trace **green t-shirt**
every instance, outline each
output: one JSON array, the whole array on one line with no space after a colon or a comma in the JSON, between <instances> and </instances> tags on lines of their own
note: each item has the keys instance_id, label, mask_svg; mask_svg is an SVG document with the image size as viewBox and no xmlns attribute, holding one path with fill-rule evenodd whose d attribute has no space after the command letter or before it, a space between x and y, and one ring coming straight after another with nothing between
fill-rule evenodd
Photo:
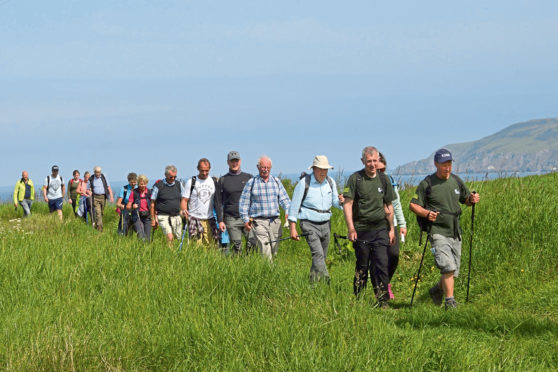
<instances>
[{"instance_id":1,"label":"green t-shirt","mask_svg":"<svg viewBox=\"0 0 558 372\"><path fill-rule=\"evenodd\" d=\"M390 228L385 214L384 204L388 204L395 200L396 196L392 185L387 176L378 174L373 179L366 175L365 171L362 170L351 175L346 183L343 194L345 198L353 200L353 222L354 226L357 231L370 231L385 228ZM385 182L385 191L384 184L380 178L384 176ZM361 179L357 188L357 177Z\"/></svg>"},{"instance_id":2,"label":"green t-shirt","mask_svg":"<svg viewBox=\"0 0 558 372\"><path fill-rule=\"evenodd\" d=\"M427 209L441 212L432 226L431 234L440 234L447 237L455 237L457 231L461 234L459 223L459 218L451 214L444 212L456 213L460 213L461 207L459 203L464 204L470 195L470 191L461 180L457 176L452 174L449 179L445 180L439 178L434 174L429 176L431 180L431 189L430 194L427 198L426 192L428 185L426 180L421 181L411 202Z\"/></svg>"}]
</instances>

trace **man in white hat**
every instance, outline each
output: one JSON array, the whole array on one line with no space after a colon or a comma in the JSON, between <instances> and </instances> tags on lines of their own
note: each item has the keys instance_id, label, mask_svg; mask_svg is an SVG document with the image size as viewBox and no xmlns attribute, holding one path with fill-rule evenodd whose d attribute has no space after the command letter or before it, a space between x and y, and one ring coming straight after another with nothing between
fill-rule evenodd
<instances>
[{"instance_id":1,"label":"man in white hat","mask_svg":"<svg viewBox=\"0 0 558 372\"><path fill-rule=\"evenodd\" d=\"M332 206L342 210L340 202L344 199L338 193L336 184L328 175L328 170L333 168L329 163L327 157L323 155L319 155L314 158L313 164L308 168L313 170L312 174L302 174L300 180L295 188L288 215L291 239L300 240L296 227L297 218L300 222L300 228L304 234L309 234L306 238L312 254L312 264L309 277L312 283L323 279L329 284L329 274L325 263L330 237L330 221L332 214L330 210Z\"/></svg>"}]
</instances>

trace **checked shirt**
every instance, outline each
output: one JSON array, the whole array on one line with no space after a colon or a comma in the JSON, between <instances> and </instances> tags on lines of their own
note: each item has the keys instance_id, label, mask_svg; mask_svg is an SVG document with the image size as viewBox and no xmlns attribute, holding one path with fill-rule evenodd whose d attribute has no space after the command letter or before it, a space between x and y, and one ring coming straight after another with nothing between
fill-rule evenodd
<instances>
[{"instance_id":1,"label":"checked shirt","mask_svg":"<svg viewBox=\"0 0 558 372\"><path fill-rule=\"evenodd\" d=\"M273 176L269 177L268 182L264 182L261 177L258 175L248 181L245 186L241 195L239 203L239 213L244 223L248 222L250 218L255 218L259 217L266 218L278 217L280 213L279 206L283 207L283 210L288 211L290 204L290 200L284 187L279 179Z\"/></svg>"}]
</instances>

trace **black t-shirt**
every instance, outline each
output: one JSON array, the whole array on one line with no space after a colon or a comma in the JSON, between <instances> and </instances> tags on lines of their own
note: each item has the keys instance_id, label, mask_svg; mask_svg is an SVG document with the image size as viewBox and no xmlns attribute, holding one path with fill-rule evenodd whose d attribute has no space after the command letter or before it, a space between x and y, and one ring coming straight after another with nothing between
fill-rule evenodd
<instances>
[{"instance_id":1,"label":"black t-shirt","mask_svg":"<svg viewBox=\"0 0 558 372\"><path fill-rule=\"evenodd\" d=\"M239 200L245 185L252 177L252 175L247 173L242 172L236 175L229 172L220 178L217 187L217 196L215 199L216 207L216 211L218 222L224 222L224 216L240 218L239 209Z\"/></svg>"}]
</instances>

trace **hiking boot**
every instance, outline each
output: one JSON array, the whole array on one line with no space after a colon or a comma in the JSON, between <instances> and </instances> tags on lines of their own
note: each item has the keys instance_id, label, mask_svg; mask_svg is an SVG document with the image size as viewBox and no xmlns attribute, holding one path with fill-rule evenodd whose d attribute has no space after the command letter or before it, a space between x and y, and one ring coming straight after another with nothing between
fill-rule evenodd
<instances>
[{"instance_id":1,"label":"hiking boot","mask_svg":"<svg viewBox=\"0 0 558 372\"><path fill-rule=\"evenodd\" d=\"M380 309L390 309L390 307L387 301L380 301L378 304Z\"/></svg>"},{"instance_id":2,"label":"hiking boot","mask_svg":"<svg viewBox=\"0 0 558 372\"><path fill-rule=\"evenodd\" d=\"M391 289L391 284L388 284L388 289L389 299L392 300L395 298L393 293Z\"/></svg>"},{"instance_id":3,"label":"hiking boot","mask_svg":"<svg viewBox=\"0 0 558 372\"><path fill-rule=\"evenodd\" d=\"M443 292L441 288L440 288L438 284L436 284L436 285L430 288L429 291L431 298L435 305L440 306L442 305L443 299Z\"/></svg>"},{"instance_id":4,"label":"hiking boot","mask_svg":"<svg viewBox=\"0 0 558 372\"><path fill-rule=\"evenodd\" d=\"M445 310L453 310L457 308L458 304L455 300L456 299L450 298L445 301Z\"/></svg>"}]
</instances>

